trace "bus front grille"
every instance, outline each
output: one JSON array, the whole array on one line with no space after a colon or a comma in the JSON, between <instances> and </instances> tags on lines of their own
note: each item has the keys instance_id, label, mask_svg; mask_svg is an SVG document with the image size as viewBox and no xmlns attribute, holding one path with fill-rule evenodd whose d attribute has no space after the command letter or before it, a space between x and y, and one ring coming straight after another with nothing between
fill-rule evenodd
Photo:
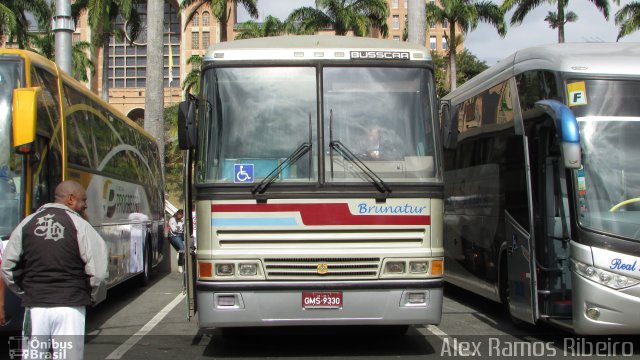
<instances>
[{"instance_id":1,"label":"bus front grille","mask_svg":"<svg viewBox=\"0 0 640 360\"><path fill-rule=\"evenodd\" d=\"M298 279L311 280L344 279L377 279L380 265L380 258L263 258L266 271L267 279L272 280L294 280Z\"/></svg>"},{"instance_id":2,"label":"bus front grille","mask_svg":"<svg viewBox=\"0 0 640 360\"><path fill-rule=\"evenodd\" d=\"M289 249L293 247L302 249L307 248L398 248L421 247L428 236L427 230L423 228L399 228L395 229L372 229L365 231L356 230L338 231L317 230L295 231L273 231L261 230L257 231L247 230L219 230L215 233L219 248L224 249L270 249L285 248Z\"/></svg>"}]
</instances>

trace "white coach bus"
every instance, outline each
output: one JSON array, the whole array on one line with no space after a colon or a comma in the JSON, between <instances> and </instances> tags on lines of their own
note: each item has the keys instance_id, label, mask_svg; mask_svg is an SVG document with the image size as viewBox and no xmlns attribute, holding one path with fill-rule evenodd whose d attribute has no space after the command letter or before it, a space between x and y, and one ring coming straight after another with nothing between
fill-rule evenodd
<instances>
[{"instance_id":1,"label":"white coach bus","mask_svg":"<svg viewBox=\"0 0 640 360\"><path fill-rule=\"evenodd\" d=\"M290 36L227 42L210 47L204 58L199 98L182 104L180 114L181 147L188 150L188 168L196 171L185 175L188 194L185 208L194 202L196 207L198 243L192 270L195 294L189 305L198 315L200 327L224 327L306 325L394 325L403 332L411 324L439 324L443 293L442 195L443 188L433 64L428 49L401 42L364 38L324 36Z\"/></svg>"},{"instance_id":2,"label":"white coach bus","mask_svg":"<svg viewBox=\"0 0 640 360\"><path fill-rule=\"evenodd\" d=\"M516 52L444 97L441 106L444 134L445 198L445 241L446 281L505 304L513 320L533 323L547 321L582 334L616 334L640 332L640 184L640 44L593 44L562 44L534 47Z\"/></svg>"}]
</instances>

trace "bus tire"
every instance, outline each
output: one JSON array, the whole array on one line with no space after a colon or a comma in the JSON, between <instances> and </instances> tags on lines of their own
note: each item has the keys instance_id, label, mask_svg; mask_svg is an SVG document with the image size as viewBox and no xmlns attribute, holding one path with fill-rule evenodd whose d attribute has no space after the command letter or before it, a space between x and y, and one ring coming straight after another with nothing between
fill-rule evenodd
<instances>
[{"instance_id":1,"label":"bus tire","mask_svg":"<svg viewBox=\"0 0 640 360\"><path fill-rule=\"evenodd\" d=\"M145 287L149 284L151 276L152 267L151 262L151 253L150 240L146 238L143 254L143 269L142 273L138 277L138 282L141 287Z\"/></svg>"}]
</instances>

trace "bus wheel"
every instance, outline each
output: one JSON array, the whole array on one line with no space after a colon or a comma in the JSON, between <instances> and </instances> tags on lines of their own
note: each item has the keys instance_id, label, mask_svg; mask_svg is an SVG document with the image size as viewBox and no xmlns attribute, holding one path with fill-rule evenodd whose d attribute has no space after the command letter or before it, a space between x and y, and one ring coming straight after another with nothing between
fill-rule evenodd
<instances>
[{"instance_id":1,"label":"bus wheel","mask_svg":"<svg viewBox=\"0 0 640 360\"><path fill-rule=\"evenodd\" d=\"M145 242L145 247L143 253L143 272L139 275L138 280L140 286L145 287L149 284L150 280L152 267L151 264L151 254L150 241L148 238Z\"/></svg>"}]
</instances>

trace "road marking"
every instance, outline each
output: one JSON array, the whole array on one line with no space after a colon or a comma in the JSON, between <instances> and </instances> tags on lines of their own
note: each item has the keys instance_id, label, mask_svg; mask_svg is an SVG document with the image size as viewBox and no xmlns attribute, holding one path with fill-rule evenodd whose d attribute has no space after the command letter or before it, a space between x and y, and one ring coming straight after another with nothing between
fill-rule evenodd
<instances>
[{"instance_id":1,"label":"road marking","mask_svg":"<svg viewBox=\"0 0 640 360\"><path fill-rule=\"evenodd\" d=\"M439 328L437 326L433 325L428 325L426 328L428 331L442 339L443 341L447 341L450 344L456 344L455 339L454 339ZM455 354L458 356L468 356L472 355L467 351L465 351L461 348L462 344L458 344L458 348L456 350Z\"/></svg>"},{"instance_id":2,"label":"road marking","mask_svg":"<svg viewBox=\"0 0 640 360\"><path fill-rule=\"evenodd\" d=\"M127 351L128 351L157 325L171 310L185 298L185 294L181 293L167 305L146 324L144 326L128 339L114 351L105 358L107 360L117 360L122 358Z\"/></svg>"}]
</instances>

